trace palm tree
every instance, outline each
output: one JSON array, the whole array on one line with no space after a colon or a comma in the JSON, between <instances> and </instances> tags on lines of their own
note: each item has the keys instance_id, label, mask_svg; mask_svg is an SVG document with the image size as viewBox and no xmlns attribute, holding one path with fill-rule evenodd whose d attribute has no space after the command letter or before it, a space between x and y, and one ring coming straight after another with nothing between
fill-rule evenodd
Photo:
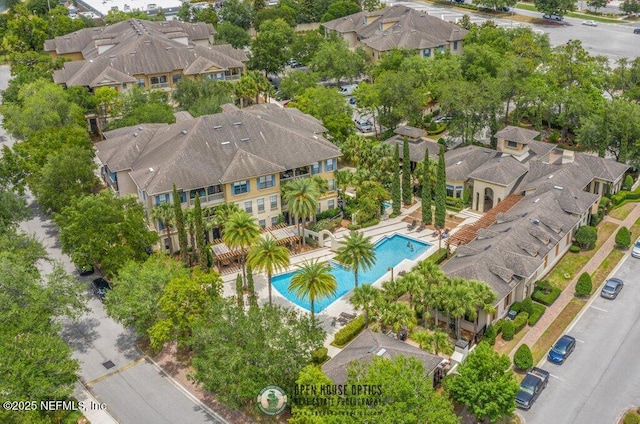
<instances>
[{"instance_id":1,"label":"palm tree","mask_svg":"<svg viewBox=\"0 0 640 424\"><path fill-rule=\"evenodd\" d=\"M224 226L223 242L232 249L240 250L240 258L241 262L244 288L246 288L245 249L252 245L260 235L261 229L257 224L254 217L243 211L238 211L231 215Z\"/></svg>"},{"instance_id":2,"label":"palm tree","mask_svg":"<svg viewBox=\"0 0 640 424\"><path fill-rule=\"evenodd\" d=\"M460 278L454 278L451 282L451 284L444 300L445 309L448 315L452 320L455 319L456 337L460 339L460 319L466 314L473 313L470 307L473 303L471 288L466 284L464 279Z\"/></svg>"},{"instance_id":3,"label":"palm tree","mask_svg":"<svg viewBox=\"0 0 640 424\"><path fill-rule=\"evenodd\" d=\"M174 211L174 207L171 203L167 202L163 202L153 207L152 212L152 218L161 222L164 227L166 232L166 236L169 242L169 251L171 255L173 252L173 245L171 235L171 228L173 227L175 218Z\"/></svg>"},{"instance_id":4,"label":"palm tree","mask_svg":"<svg viewBox=\"0 0 640 424\"><path fill-rule=\"evenodd\" d=\"M306 298L310 301L312 321L315 319L315 310L314 306L315 300L333 296L337 289L337 283L334 275L330 273L331 268L328 262L320 262L317 260L306 261L298 266L299 271L292 276L289 286L289 290L295 293L298 298Z\"/></svg>"},{"instance_id":5,"label":"palm tree","mask_svg":"<svg viewBox=\"0 0 640 424\"><path fill-rule=\"evenodd\" d=\"M415 314L407 302L394 302L388 304L388 306L382 313L381 319L384 325L392 327L395 333L398 334L400 329L403 328L410 330L415 326L417 322Z\"/></svg>"},{"instance_id":6,"label":"palm tree","mask_svg":"<svg viewBox=\"0 0 640 424\"><path fill-rule=\"evenodd\" d=\"M422 348L437 355L441 353L448 355L452 354L454 349L448 335L444 332L437 329L429 334L426 340L426 348Z\"/></svg>"},{"instance_id":7,"label":"palm tree","mask_svg":"<svg viewBox=\"0 0 640 424\"><path fill-rule=\"evenodd\" d=\"M474 336L477 335L478 317L478 310L482 311L487 314L492 314L495 310L496 294L487 284L481 281L473 280L468 281L471 287L473 300L473 307L476 312L474 316Z\"/></svg>"},{"instance_id":8,"label":"palm tree","mask_svg":"<svg viewBox=\"0 0 640 424\"><path fill-rule=\"evenodd\" d=\"M425 282L421 275L416 272L410 272L402 277L404 286L405 286L409 295L409 304L415 309L414 299L421 298L421 296L424 291Z\"/></svg>"},{"instance_id":9,"label":"palm tree","mask_svg":"<svg viewBox=\"0 0 640 424\"><path fill-rule=\"evenodd\" d=\"M368 323L371 311L376 304L377 298L381 296L381 291L369 285L363 285L363 286L355 288L352 296L350 299L350 303L357 309L362 309L364 313L365 323L365 328L368 328Z\"/></svg>"},{"instance_id":10,"label":"palm tree","mask_svg":"<svg viewBox=\"0 0 640 424\"><path fill-rule=\"evenodd\" d=\"M294 216L298 225L298 233L302 240L303 244L305 243L301 228L300 220L313 217L317 210L319 190L315 181L309 178L303 178L301 179L293 180L284 187L284 200L288 207L289 212Z\"/></svg>"},{"instance_id":11,"label":"palm tree","mask_svg":"<svg viewBox=\"0 0 640 424\"><path fill-rule=\"evenodd\" d=\"M265 272L267 275L269 298L269 304L272 305L272 274L287 267L290 263L289 250L285 247L277 244L277 240L270 236L260 237L251 249L247 257L247 262L254 270Z\"/></svg>"},{"instance_id":12,"label":"palm tree","mask_svg":"<svg viewBox=\"0 0 640 424\"><path fill-rule=\"evenodd\" d=\"M232 215L240 210L236 203L224 203L214 207L213 219L211 220L212 224L212 228L215 227L219 228L222 237L224 234L224 227L226 223Z\"/></svg>"},{"instance_id":13,"label":"palm tree","mask_svg":"<svg viewBox=\"0 0 640 424\"><path fill-rule=\"evenodd\" d=\"M337 253L335 259L348 269L354 271L355 287L358 288L358 274L359 270L365 271L373 267L376 261L374 246L369 237L365 237L364 234L356 231L352 231L349 235L345 237L345 241L341 247L337 249Z\"/></svg>"},{"instance_id":14,"label":"palm tree","mask_svg":"<svg viewBox=\"0 0 640 424\"><path fill-rule=\"evenodd\" d=\"M339 198L344 199L345 194L348 184L352 181L353 175L351 171L347 169L336 170L334 174L336 179L336 186L340 189L339 193Z\"/></svg>"}]
</instances>

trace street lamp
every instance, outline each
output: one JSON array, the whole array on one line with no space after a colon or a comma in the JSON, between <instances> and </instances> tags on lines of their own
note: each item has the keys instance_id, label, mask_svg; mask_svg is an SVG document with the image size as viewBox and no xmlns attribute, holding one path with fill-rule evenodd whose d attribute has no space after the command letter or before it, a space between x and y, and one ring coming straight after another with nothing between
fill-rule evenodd
<instances>
[{"instance_id":1,"label":"street lamp","mask_svg":"<svg viewBox=\"0 0 640 424\"><path fill-rule=\"evenodd\" d=\"M394 281L394 268L392 267L388 267L387 270L391 272L391 283L395 282Z\"/></svg>"}]
</instances>

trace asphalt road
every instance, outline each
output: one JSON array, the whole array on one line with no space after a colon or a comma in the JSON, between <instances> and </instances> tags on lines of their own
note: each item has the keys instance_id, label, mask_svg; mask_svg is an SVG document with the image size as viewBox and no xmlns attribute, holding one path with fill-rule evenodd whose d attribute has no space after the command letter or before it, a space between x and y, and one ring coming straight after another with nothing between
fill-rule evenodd
<instances>
[{"instance_id":1,"label":"asphalt road","mask_svg":"<svg viewBox=\"0 0 640 424\"><path fill-rule=\"evenodd\" d=\"M640 406L640 371L637 366L638 350L640 343L640 278L640 260L628 256L614 274L626 283L616 300L611 301L600 297L598 293L579 318L566 333L578 339L576 348L563 365L556 365L544 360L539 366L551 373L551 380L530 411L520 411L527 424L592 424L615 423L626 409Z\"/></svg>"}]
</instances>

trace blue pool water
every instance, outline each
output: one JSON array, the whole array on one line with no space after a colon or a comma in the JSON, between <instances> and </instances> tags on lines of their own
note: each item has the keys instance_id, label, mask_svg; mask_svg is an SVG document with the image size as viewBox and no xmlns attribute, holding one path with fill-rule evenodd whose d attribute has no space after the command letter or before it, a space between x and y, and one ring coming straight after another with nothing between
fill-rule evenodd
<instances>
[{"instance_id":1,"label":"blue pool water","mask_svg":"<svg viewBox=\"0 0 640 424\"><path fill-rule=\"evenodd\" d=\"M365 272L359 271L359 284L371 284L384 275L389 267L394 267L404 259L416 259L432 245L397 234L389 237L384 237L375 244L376 261L373 267ZM346 269L332 260L331 265L331 273L335 276L338 288L334 297L316 300L314 307L317 314L353 288L355 284L353 272ZM285 273L272 277L272 285L277 291L290 301L307 310L311 309L308 299L299 299L292 293L288 289L292 275L296 273L296 271Z\"/></svg>"}]
</instances>

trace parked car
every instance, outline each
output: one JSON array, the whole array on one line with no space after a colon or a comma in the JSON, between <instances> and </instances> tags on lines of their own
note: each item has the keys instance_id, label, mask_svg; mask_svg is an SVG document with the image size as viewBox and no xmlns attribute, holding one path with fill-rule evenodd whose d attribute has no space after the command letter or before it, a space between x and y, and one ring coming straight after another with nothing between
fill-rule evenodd
<instances>
[{"instance_id":1,"label":"parked car","mask_svg":"<svg viewBox=\"0 0 640 424\"><path fill-rule=\"evenodd\" d=\"M339 90L340 94L348 96L350 96L353 94L353 90L359 85L355 84L349 84L351 85L347 85L339 87Z\"/></svg>"},{"instance_id":2,"label":"parked car","mask_svg":"<svg viewBox=\"0 0 640 424\"><path fill-rule=\"evenodd\" d=\"M545 19L558 21L562 21L563 19L564 18L560 16L555 14L544 14L543 17Z\"/></svg>"},{"instance_id":3,"label":"parked car","mask_svg":"<svg viewBox=\"0 0 640 424\"><path fill-rule=\"evenodd\" d=\"M618 278L609 278L606 282L601 291L601 297L609 299L615 299L624 286L624 284L622 280Z\"/></svg>"},{"instance_id":4,"label":"parked car","mask_svg":"<svg viewBox=\"0 0 640 424\"><path fill-rule=\"evenodd\" d=\"M92 289L94 294L103 302L105 297L108 290L112 290L107 280L103 278L97 278L92 281Z\"/></svg>"},{"instance_id":5,"label":"parked car","mask_svg":"<svg viewBox=\"0 0 640 424\"><path fill-rule=\"evenodd\" d=\"M547 385L549 379L550 373L540 368L535 367L527 373L520 385L519 390L516 396L516 405L520 408L527 410L531 408L531 407L542 391Z\"/></svg>"},{"instance_id":6,"label":"parked car","mask_svg":"<svg viewBox=\"0 0 640 424\"><path fill-rule=\"evenodd\" d=\"M349 100L349 104L354 105L356 105L356 99L354 97L350 97Z\"/></svg>"},{"instance_id":7,"label":"parked car","mask_svg":"<svg viewBox=\"0 0 640 424\"><path fill-rule=\"evenodd\" d=\"M592 20L582 21L582 25L594 27L597 27L597 22L596 22Z\"/></svg>"},{"instance_id":8,"label":"parked car","mask_svg":"<svg viewBox=\"0 0 640 424\"><path fill-rule=\"evenodd\" d=\"M636 258L640 258L640 236L635 242L632 249L631 254L632 257Z\"/></svg>"},{"instance_id":9,"label":"parked car","mask_svg":"<svg viewBox=\"0 0 640 424\"><path fill-rule=\"evenodd\" d=\"M453 118L450 116L439 116L438 118L437 116L434 120L435 123L446 123L450 122Z\"/></svg>"},{"instance_id":10,"label":"parked car","mask_svg":"<svg viewBox=\"0 0 640 424\"><path fill-rule=\"evenodd\" d=\"M564 362L573 351L575 349L576 341L574 337L567 335L563 335L554 345L548 354L548 360L553 363L560 365L564 363Z\"/></svg>"},{"instance_id":11,"label":"parked car","mask_svg":"<svg viewBox=\"0 0 640 424\"><path fill-rule=\"evenodd\" d=\"M289 62L290 67L293 68L297 68L302 67L305 65L301 63L294 59L291 59Z\"/></svg>"},{"instance_id":12,"label":"parked car","mask_svg":"<svg viewBox=\"0 0 640 424\"><path fill-rule=\"evenodd\" d=\"M364 119L355 119L354 121L357 129L362 132L369 132L373 131L373 128L371 124L368 120Z\"/></svg>"},{"instance_id":13,"label":"parked car","mask_svg":"<svg viewBox=\"0 0 640 424\"><path fill-rule=\"evenodd\" d=\"M640 28L635 28L633 32L635 34L640 34Z\"/></svg>"}]
</instances>

